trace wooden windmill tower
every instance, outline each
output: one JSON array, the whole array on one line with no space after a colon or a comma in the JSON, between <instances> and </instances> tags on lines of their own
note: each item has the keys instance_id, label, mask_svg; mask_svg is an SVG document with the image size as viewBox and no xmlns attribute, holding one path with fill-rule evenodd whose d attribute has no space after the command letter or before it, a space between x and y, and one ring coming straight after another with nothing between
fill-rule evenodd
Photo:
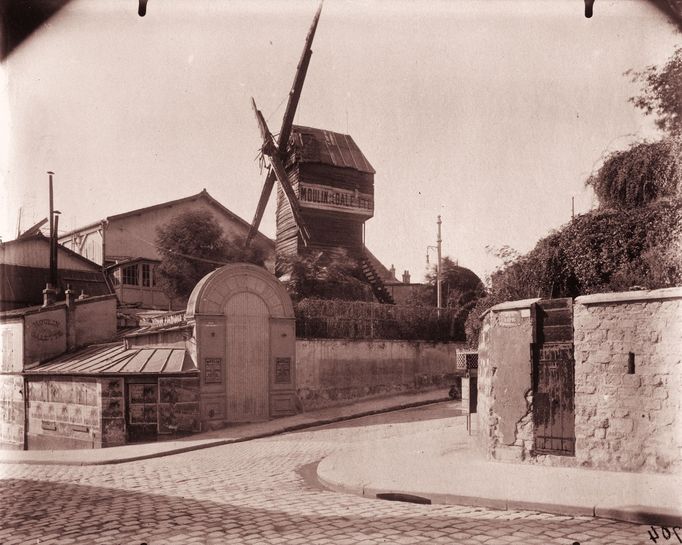
<instances>
[{"instance_id":1,"label":"wooden windmill tower","mask_svg":"<svg viewBox=\"0 0 682 545\"><path fill-rule=\"evenodd\" d=\"M253 98L252 103L263 140L262 153L269 158L270 166L247 240L248 245L256 233L275 182L279 182L277 192L277 210L276 259L279 264L284 258L310 251L333 253L341 249L358 261L364 276L379 301L393 304L392 298L372 264L364 247L364 222L374 215L374 169L350 136L326 130L292 125L312 52L311 47L321 12L321 5L316 13L308 33L289 97L278 139L274 138Z\"/></svg>"}]
</instances>

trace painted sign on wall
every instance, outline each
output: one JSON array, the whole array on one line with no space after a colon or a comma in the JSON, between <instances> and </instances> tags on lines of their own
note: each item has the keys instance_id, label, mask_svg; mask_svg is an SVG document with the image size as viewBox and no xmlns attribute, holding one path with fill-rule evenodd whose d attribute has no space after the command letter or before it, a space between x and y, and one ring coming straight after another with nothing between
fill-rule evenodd
<instances>
[{"instance_id":1,"label":"painted sign on wall","mask_svg":"<svg viewBox=\"0 0 682 545\"><path fill-rule=\"evenodd\" d=\"M30 314L25 317L25 324L26 330L24 351L27 363L40 362L66 352L66 316L64 308L55 310Z\"/></svg>"},{"instance_id":2,"label":"painted sign on wall","mask_svg":"<svg viewBox=\"0 0 682 545\"><path fill-rule=\"evenodd\" d=\"M339 211L347 213L357 214L366 217L372 217L374 209L373 195L362 193L356 190L354 191L316 184L300 183L300 203L302 207L331 211Z\"/></svg>"}]
</instances>

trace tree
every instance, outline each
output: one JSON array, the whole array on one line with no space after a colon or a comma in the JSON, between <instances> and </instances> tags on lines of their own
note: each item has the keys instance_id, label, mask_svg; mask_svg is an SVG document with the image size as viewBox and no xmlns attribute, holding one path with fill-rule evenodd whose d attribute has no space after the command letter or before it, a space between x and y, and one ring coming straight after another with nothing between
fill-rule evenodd
<instances>
[{"instance_id":1,"label":"tree","mask_svg":"<svg viewBox=\"0 0 682 545\"><path fill-rule=\"evenodd\" d=\"M172 298L186 299L200 279L220 266L233 262L248 262L264 266L264 253L253 245L244 249L243 241L227 239L224 235L222 229L212 215L197 210L186 212L175 217L166 224L157 229L157 249L161 255L161 263L158 269L159 283L166 294Z\"/></svg>"},{"instance_id":2,"label":"tree","mask_svg":"<svg viewBox=\"0 0 682 545\"><path fill-rule=\"evenodd\" d=\"M294 301L298 301L307 298L372 301L371 288L362 280L359 264L344 250L339 248L332 252L312 251L282 259L283 269L288 272L283 276L287 290Z\"/></svg>"},{"instance_id":3,"label":"tree","mask_svg":"<svg viewBox=\"0 0 682 545\"><path fill-rule=\"evenodd\" d=\"M671 135L682 135L682 47L678 47L668 61L663 67L651 66L640 72L629 71L625 73L631 75L633 81L643 84L644 90L639 96L631 97L630 101L637 107L643 110L646 115L655 114L658 118L656 122L657 126Z\"/></svg>"},{"instance_id":4,"label":"tree","mask_svg":"<svg viewBox=\"0 0 682 545\"><path fill-rule=\"evenodd\" d=\"M587 179L586 184L594 189L601 206L608 208L617 208L626 209L644 206L660 198L680 196L682 189L682 138L668 137L657 142L636 144L624 151L617 151L609 155L598 172Z\"/></svg>"},{"instance_id":5,"label":"tree","mask_svg":"<svg viewBox=\"0 0 682 545\"><path fill-rule=\"evenodd\" d=\"M448 256L441 259L441 294L443 306L456 312L454 323L455 329L463 339L465 332L465 323L469 314L479 299L485 295L485 286L478 276L469 269L460 266ZM437 306L437 272L435 264L426 275L426 284L414 292L407 302L411 305L426 306Z\"/></svg>"}]
</instances>

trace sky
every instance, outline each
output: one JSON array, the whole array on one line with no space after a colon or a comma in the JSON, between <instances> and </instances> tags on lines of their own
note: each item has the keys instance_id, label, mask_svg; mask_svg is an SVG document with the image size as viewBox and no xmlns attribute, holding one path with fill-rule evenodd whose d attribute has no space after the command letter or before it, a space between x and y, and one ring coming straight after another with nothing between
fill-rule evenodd
<instances>
[{"instance_id":1,"label":"sky","mask_svg":"<svg viewBox=\"0 0 682 545\"><path fill-rule=\"evenodd\" d=\"M366 223L366 246L388 267L410 271L414 282L423 278L427 246L436 245L436 218L442 216L443 252L483 278L501 263L488 249L508 246L525 253L541 238L570 220L572 197L578 214L596 207L595 195L583 184L608 152L626 148L631 142L660 137L653 121L627 102L641 90L623 72L665 62L682 40L672 24L646 0L596 0L592 19L585 19L581 0L453 0L449 1L325 0L313 47L313 54L294 123L350 134L375 169L375 216ZM286 100L317 1L148 0L146 17L137 16L138 0L74 0L10 54L2 67L0 120L7 129L0 137L2 240L16 237L20 209L23 230L48 215L48 170L55 171L55 208L61 211L60 232L116 214L206 191L248 222L253 216L264 178L256 160L261 141L249 98L253 96L275 133L279 130ZM261 225L262 233L275 238L274 193Z\"/></svg>"}]
</instances>

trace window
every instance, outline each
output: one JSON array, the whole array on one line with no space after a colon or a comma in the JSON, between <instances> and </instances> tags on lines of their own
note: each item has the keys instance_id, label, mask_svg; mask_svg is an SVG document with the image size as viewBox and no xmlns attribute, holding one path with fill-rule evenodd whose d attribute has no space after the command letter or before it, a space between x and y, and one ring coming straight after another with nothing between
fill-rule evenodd
<instances>
[{"instance_id":1,"label":"window","mask_svg":"<svg viewBox=\"0 0 682 545\"><path fill-rule=\"evenodd\" d=\"M149 287L153 286L153 282L152 265L148 264L142 264L142 286Z\"/></svg>"},{"instance_id":2,"label":"window","mask_svg":"<svg viewBox=\"0 0 682 545\"><path fill-rule=\"evenodd\" d=\"M123 267L123 285L138 285L138 265L130 265Z\"/></svg>"}]
</instances>

